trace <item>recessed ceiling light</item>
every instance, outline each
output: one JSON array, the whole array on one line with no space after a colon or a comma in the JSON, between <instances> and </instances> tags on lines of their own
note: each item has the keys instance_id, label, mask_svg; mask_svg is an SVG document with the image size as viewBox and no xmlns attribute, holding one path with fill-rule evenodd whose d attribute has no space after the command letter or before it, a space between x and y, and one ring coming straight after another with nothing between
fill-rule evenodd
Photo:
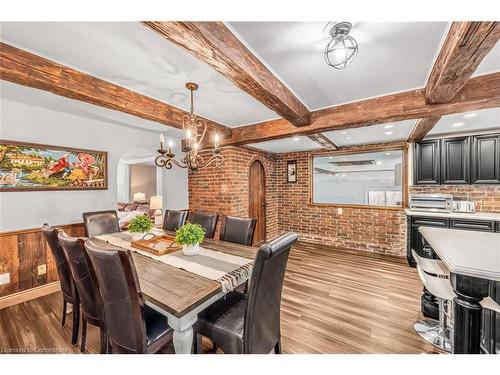
<instances>
[{"instance_id":1,"label":"recessed ceiling light","mask_svg":"<svg viewBox=\"0 0 500 375\"><path fill-rule=\"evenodd\" d=\"M391 155L391 152L387 152L384 154L388 155Z\"/></svg>"},{"instance_id":2,"label":"recessed ceiling light","mask_svg":"<svg viewBox=\"0 0 500 375\"><path fill-rule=\"evenodd\" d=\"M377 161L376 163L377 165L381 165L383 163L381 161Z\"/></svg>"},{"instance_id":3,"label":"recessed ceiling light","mask_svg":"<svg viewBox=\"0 0 500 375\"><path fill-rule=\"evenodd\" d=\"M390 124L389 125L385 125L384 127L385 129L389 129L394 127L394 125Z\"/></svg>"},{"instance_id":4,"label":"recessed ceiling light","mask_svg":"<svg viewBox=\"0 0 500 375\"><path fill-rule=\"evenodd\" d=\"M333 158L333 156L330 156L329 159L332 160Z\"/></svg>"},{"instance_id":5,"label":"recessed ceiling light","mask_svg":"<svg viewBox=\"0 0 500 375\"><path fill-rule=\"evenodd\" d=\"M455 123L451 126L455 127L459 127L465 124L463 123L465 122L459 122Z\"/></svg>"},{"instance_id":6,"label":"recessed ceiling light","mask_svg":"<svg viewBox=\"0 0 500 375\"><path fill-rule=\"evenodd\" d=\"M341 134L347 134L347 131L342 131Z\"/></svg>"},{"instance_id":7,"label":"recessed ceiling light","mask_svg":"<svg viewBox=\"0 0 500 375\"><path fill-rule=\"evenodd\" d=\"M462 117L467 118L472 118L477 116L477 114L475 113L470 113L466 114Z\"/></svg>"},{"instance_id":8,"label":"recessed ceiling light","mask_svg":"<svg viewBox=\"0 0 500 375\"><path fill-rule=\"evenodd\" d=\"M345 138L347 139L348 140L349 140L353 137L349 136Z\"/></svg>"},{"instance_id":9,"label":"recessed ceiling light","mask_svg":"<svg viewBox=\"0 0 500 375\"><path fill-rule=\"evenodd\" d=\"M346 177L346 174L344 173L340 176L342 177Z\"/></svg>"},{"instance_id":10,"label":"recessed ceiling light","mask_svg":"<svg viewBox=\"0 0 500 375\"><path fill-rule=\"evenodd\" d=\"M387 131L383 134L388 135L394 134L393 133L393 131Z\"/></svg>"},{"instance_id":11,"label":"recessed ceiling light","mask_svg":"<svg viewBox=\"0 0 500 375\"><path fill-rule=\"evenodd\" d=\"M292 139L295 141L299 141L300 139L301 138L297 136Z\"/></svg>"}]
</instances>

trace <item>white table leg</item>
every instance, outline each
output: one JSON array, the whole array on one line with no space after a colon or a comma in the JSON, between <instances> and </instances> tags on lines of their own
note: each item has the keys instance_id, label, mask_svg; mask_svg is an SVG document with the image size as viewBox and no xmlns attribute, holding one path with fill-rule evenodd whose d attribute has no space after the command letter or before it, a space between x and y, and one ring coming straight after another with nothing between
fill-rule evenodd
<instances>
[{"instance_id":1,"label":"white table leg","mask_svg":"<svg viewBox=\"0 0 500 375\"><path fill-rule=\"evenodd\" d=\"M173 342L176 355L177 354L190 354L193 342L193 329L191 325L188 328L181 331L179 330L174 330L173 335Z\"/></svg>"}]
</instances>

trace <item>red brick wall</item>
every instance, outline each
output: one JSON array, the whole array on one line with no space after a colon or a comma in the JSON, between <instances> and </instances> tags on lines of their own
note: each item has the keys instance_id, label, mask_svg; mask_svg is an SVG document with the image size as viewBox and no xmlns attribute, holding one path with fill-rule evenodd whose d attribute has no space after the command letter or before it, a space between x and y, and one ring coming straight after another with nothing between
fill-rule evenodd
<instances>
[{"instance_id":1,"label":"red brick wall","mask_svg":"<svg viewBox=\"0 0 500 375\"><path fill-rule=\"evenodd\" d=\"M274 158L262 153L244 148L226 147L221 150L225 160L223 167L219 169L213 165L195 172L189 172L189 210L199 210L209 212L216 212L222 215L228 215L244 217L248 217L248 192L249 186L248 179L250 165L256 160L260 160L265 170L266 180L266 238L270 239L278 234L278 209L277 204L278 198L276 188L275 175L276 171ZM217 239L222 218L220 218L215 238ZM211 155L206 152L201 155L207 158Z\"/></svg>"},{"instance_id":2,"label":"red brick wall","mask_svg":"<svg viewBox=\"0 0 500 375\"><path fill-rule=\"evenodd\" d=\"M318 243L382 253L404 256L406 252L406 216L403 210L392 210L342 207L343 214L336 214L336 207L329 206L309 205L310 176L309 165L309 153L297 153L279 154L276 165L277 169L278 201L279 212L278 219L280 233L291 230L298 233L302 240ZM286 183L286 166L288 160L297 160L298 178L298 183Z\"/></svg>"},{"instance_id":3,"label":"red brick wall","mask_svg":"<svg viewBox=\"0 0 500 375\"><path fill-rule=\"evenodd\" d=\"M495 186L491 185L487 186L475 185L448 185L434 186L421 185L417 186L410 186L409 191L412 193L430 193L451 194L455 199L475 201L476 205L476 211L481 212L491 212L500 213L500 186Z\"/></svg>"}]
</instances>

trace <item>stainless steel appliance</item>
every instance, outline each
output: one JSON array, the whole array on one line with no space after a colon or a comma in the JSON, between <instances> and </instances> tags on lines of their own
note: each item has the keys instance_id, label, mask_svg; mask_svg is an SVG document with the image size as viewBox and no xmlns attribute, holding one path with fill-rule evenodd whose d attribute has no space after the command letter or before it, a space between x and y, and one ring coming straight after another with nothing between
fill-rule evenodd
<instances>
[{"instance_id":1,"label":"stainless steel appliance","mask_svg":"<svg viewBox=\"0 0 500 375\"><path fill-rule=\"evenodd\" d=\"M412 210L424 211L437 212L452 212L453 204L453 199L452 195L448 194L410 194L409 203L409 208Z\"/></svg>"}]
</instances>

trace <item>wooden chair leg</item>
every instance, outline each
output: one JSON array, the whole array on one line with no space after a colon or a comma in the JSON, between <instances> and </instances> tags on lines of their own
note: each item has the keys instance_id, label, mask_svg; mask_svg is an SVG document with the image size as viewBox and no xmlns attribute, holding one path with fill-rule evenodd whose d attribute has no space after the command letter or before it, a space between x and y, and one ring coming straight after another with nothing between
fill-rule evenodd
<instances>
[{"instance_id":1,"label":"wooden chair leg","mask_svg":"<svg viewBox=\"0 0 500 375\"><path fill-rule=\"evenodd\" d=\"M107 354L108 352L108 336L106 330L102 328L100 328L100 353L103 354Z\"/></svg>"},{"instance_id":2,"label":"wooden chair leg","mask_svg":"<svg viewBox=\"0 0 500 375\"><path fill-rule=\"evenodd\" d=\"M275 354L282 354L281 341L281 340L280 338L275 346Z\"/></svg>"},{"instance_id":3,"label":"wooden chair leg","mask_svg":"<svg viewBox=\"0 0 500 375\"><path fill-rule=\"evenodd\" d=\"M87 322L84 316L82 316L82 330L81 343L80 352L85 352L86 344L87 323Z\"/></svg>"},{"instance_id":4,"label":"wooden chair leg","mask_svg":"<svg viewBox=\"0 0 500 375\"><path fill-rule=\"evenodd\" d=\"M73 320L72 335L72 339L71 341L72 345L76 345L78 340L79 327L80 315L80 307L78 303L74 303L73 306Z\"/></svg>"},{"instance_id":5,"label":"wooden chair leg","mask_svg":"<svg viewBox=\"0 0 500 375\"><path fill-rule=\"evenodd\" d=\"M61 322L62 327L64 327L66 323L67 307L67 302L65 301L63 301L63 305L62 318L62 324Z\"/></svg>"}]
</instances>

